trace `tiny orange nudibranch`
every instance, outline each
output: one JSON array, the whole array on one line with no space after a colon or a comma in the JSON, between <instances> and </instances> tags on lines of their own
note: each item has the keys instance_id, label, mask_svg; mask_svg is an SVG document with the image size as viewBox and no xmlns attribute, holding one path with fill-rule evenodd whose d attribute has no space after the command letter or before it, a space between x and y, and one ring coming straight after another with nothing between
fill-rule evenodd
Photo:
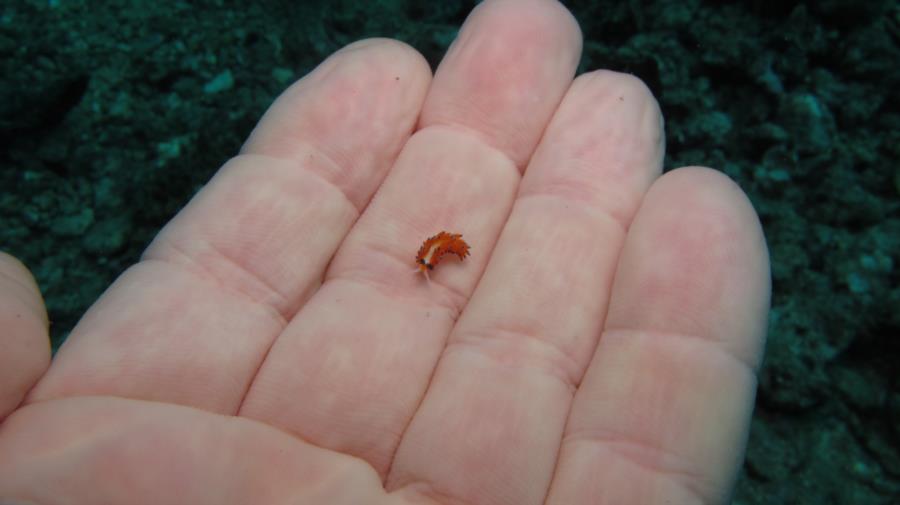
<instances>
[{"instance_id":1,"label":"tiny orange nudibranch","mask_svg":"<svg viewBox=\"0 0 900 505\"><path fill-rule=\"evenodd\" d=\"M469 254L469 245L461 238L462 234L454 234L443 231L425 240L416 255L417 271L423 273L428 280L428 270L432 270L441 260L442 256L448 252L457 255L461 261Z\"/></svg>"}]
</instances>

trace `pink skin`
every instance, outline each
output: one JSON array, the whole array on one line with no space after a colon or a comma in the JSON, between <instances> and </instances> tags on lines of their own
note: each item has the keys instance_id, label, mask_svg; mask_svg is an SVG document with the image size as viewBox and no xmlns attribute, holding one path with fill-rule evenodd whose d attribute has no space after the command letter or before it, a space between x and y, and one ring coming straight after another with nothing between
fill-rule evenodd
<instances>
[{"instance_id":1,"label":"pink skin","mask_svg":"<svg viewBox=\"0 0 900 505\"><path fill-rule=\"evenodd\" d=\"M433 78L424 59L411 48L389 40L364 40L341 50L287 90L267 112L243 148L159 234L140 262L122 275L86 314L48 367L46 314L28 271L0 254L0 347L0 408L0 501L31 503L353 504L727 503L743 455L764 339L769 290L767 250L756 215L739 188L719 172L692 166L660 175L664 146L660 110L645 86L634 77L600 70L573 79L581 48L581 33L569 12L549 0L488 0L474 9ZM463 230L482 254L437 268L425 285L408 273L410 245L435 228Z\"/></svg>"},{"instance_id":2,"label":"pink skin","mask_svg":"<svg viewBox=\"0 0 900 505\"><path fill-rule=\"evenodd\" d=\"M430 277L428 272L428 268L424 266L420 266L413 271L413 272L418 274L419 273L423 274L425 278L427 283L430 285Z\"/></svg>"}]
</instances>

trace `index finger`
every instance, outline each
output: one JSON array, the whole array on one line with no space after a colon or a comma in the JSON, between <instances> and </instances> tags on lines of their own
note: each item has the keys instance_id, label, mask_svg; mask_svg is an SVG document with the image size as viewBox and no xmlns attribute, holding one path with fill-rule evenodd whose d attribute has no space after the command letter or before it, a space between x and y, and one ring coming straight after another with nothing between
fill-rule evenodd
<instances>
[{"instance_id":1,"label":"index finger","mask_svg":"<svg viewBox=\"0 0 900 505\"><path fill-rule=\"evenodd\" d=\"M234 413L273 340L320 282L330 258L379 185L413 129L430 80L430 70L422 57L408 46L389 40L366 40L343 48L282 94L266 114L239 155L226 163L204 189L160 232L139 263L125 272L84 316L60 350L53 365L29 397L33 401L77 395L111 395L186 404L224 413Z\"/></svg>"},{"instance_id":2,"label":"index finger","mask_svg":"<svg viewBox=\"0 0 900 505\"><path fill-rule=\"evenodd\" d=\"M482 3L471 12L440 65L426 99L416 134L409 140L388 177L331 262L324 284L273 345L239 413L269 423L319 446L351 454L369 462L384 477L390 469L395 450L427 387L448 335L488 261L496 237L507 218L520 174L573 76L581 47L580 32L572 15L553 0L495 0ZM440 265L429 282L414 272L413 257L423 238L442 230L462 233L473 249L465 264Z\"/></svg>"}]
</instances>

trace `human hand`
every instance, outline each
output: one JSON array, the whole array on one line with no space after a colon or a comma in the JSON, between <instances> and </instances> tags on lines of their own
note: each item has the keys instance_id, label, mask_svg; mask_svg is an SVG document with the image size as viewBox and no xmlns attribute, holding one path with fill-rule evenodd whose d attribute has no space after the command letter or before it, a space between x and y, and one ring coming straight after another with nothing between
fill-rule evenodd
<instances>
[{"instance_id":1,"label":"human hand","mask_svg":"<svg viewBox=\"0 0 900 505\"><path fill-rule=\"evenodd\" d=\"M0 503L362 504L726 503L743 456L765 331L769 286L766 246L754 210L736 185L718 172L700 168L677 169L660 177L664 139L659 108L647 89L634 77L604 71L573 78L582 42L576 23L559 4L543 1L487 0L472 13L433 79L423 58L402 43L364 40L336 53L277 99L243 148L161 232L140 261L117 280L76 326L48 369L44 308L28 274L7 257L0 262L2 344L12 349L0 375L2 417L27 396L0 427ZM447 260L426 279L413 273L413 257L423 239L441 230L463 233L473 252L463 263Z\"/></svg>"}]
</instances>

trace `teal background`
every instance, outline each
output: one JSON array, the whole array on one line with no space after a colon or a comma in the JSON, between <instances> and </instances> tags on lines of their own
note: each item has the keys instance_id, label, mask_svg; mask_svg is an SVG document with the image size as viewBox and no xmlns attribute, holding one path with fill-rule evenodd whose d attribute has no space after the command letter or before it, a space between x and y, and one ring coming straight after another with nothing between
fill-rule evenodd
<instances>
[{"instance_id":1,"label":"teal background","mask_svg":"<svg viewBox=\"0 0 900 505\"><path fill-rule=\"evenodd\" d=\"M900 504L900 283L898 277L900 222L900 2L826 0L821 2L632 0L624 2L564 2L578 18L586 39L580 69L610 68L637 74L654 90L666 119L667 169L686 164L710 165L732 176L749 195L760 215L772 254L773 295L768 344L747 457L734 500L740 504ZM21 258L33 270L48 304L54 346L58 346L83 312L126 267L135 262L154 235L239 147L266 108L284 88L342 45L367 36L395 37L417 48L435 67L474 1L262 2L14 1L0 4L0 248Z\"/></svg>"}]
</instances>

